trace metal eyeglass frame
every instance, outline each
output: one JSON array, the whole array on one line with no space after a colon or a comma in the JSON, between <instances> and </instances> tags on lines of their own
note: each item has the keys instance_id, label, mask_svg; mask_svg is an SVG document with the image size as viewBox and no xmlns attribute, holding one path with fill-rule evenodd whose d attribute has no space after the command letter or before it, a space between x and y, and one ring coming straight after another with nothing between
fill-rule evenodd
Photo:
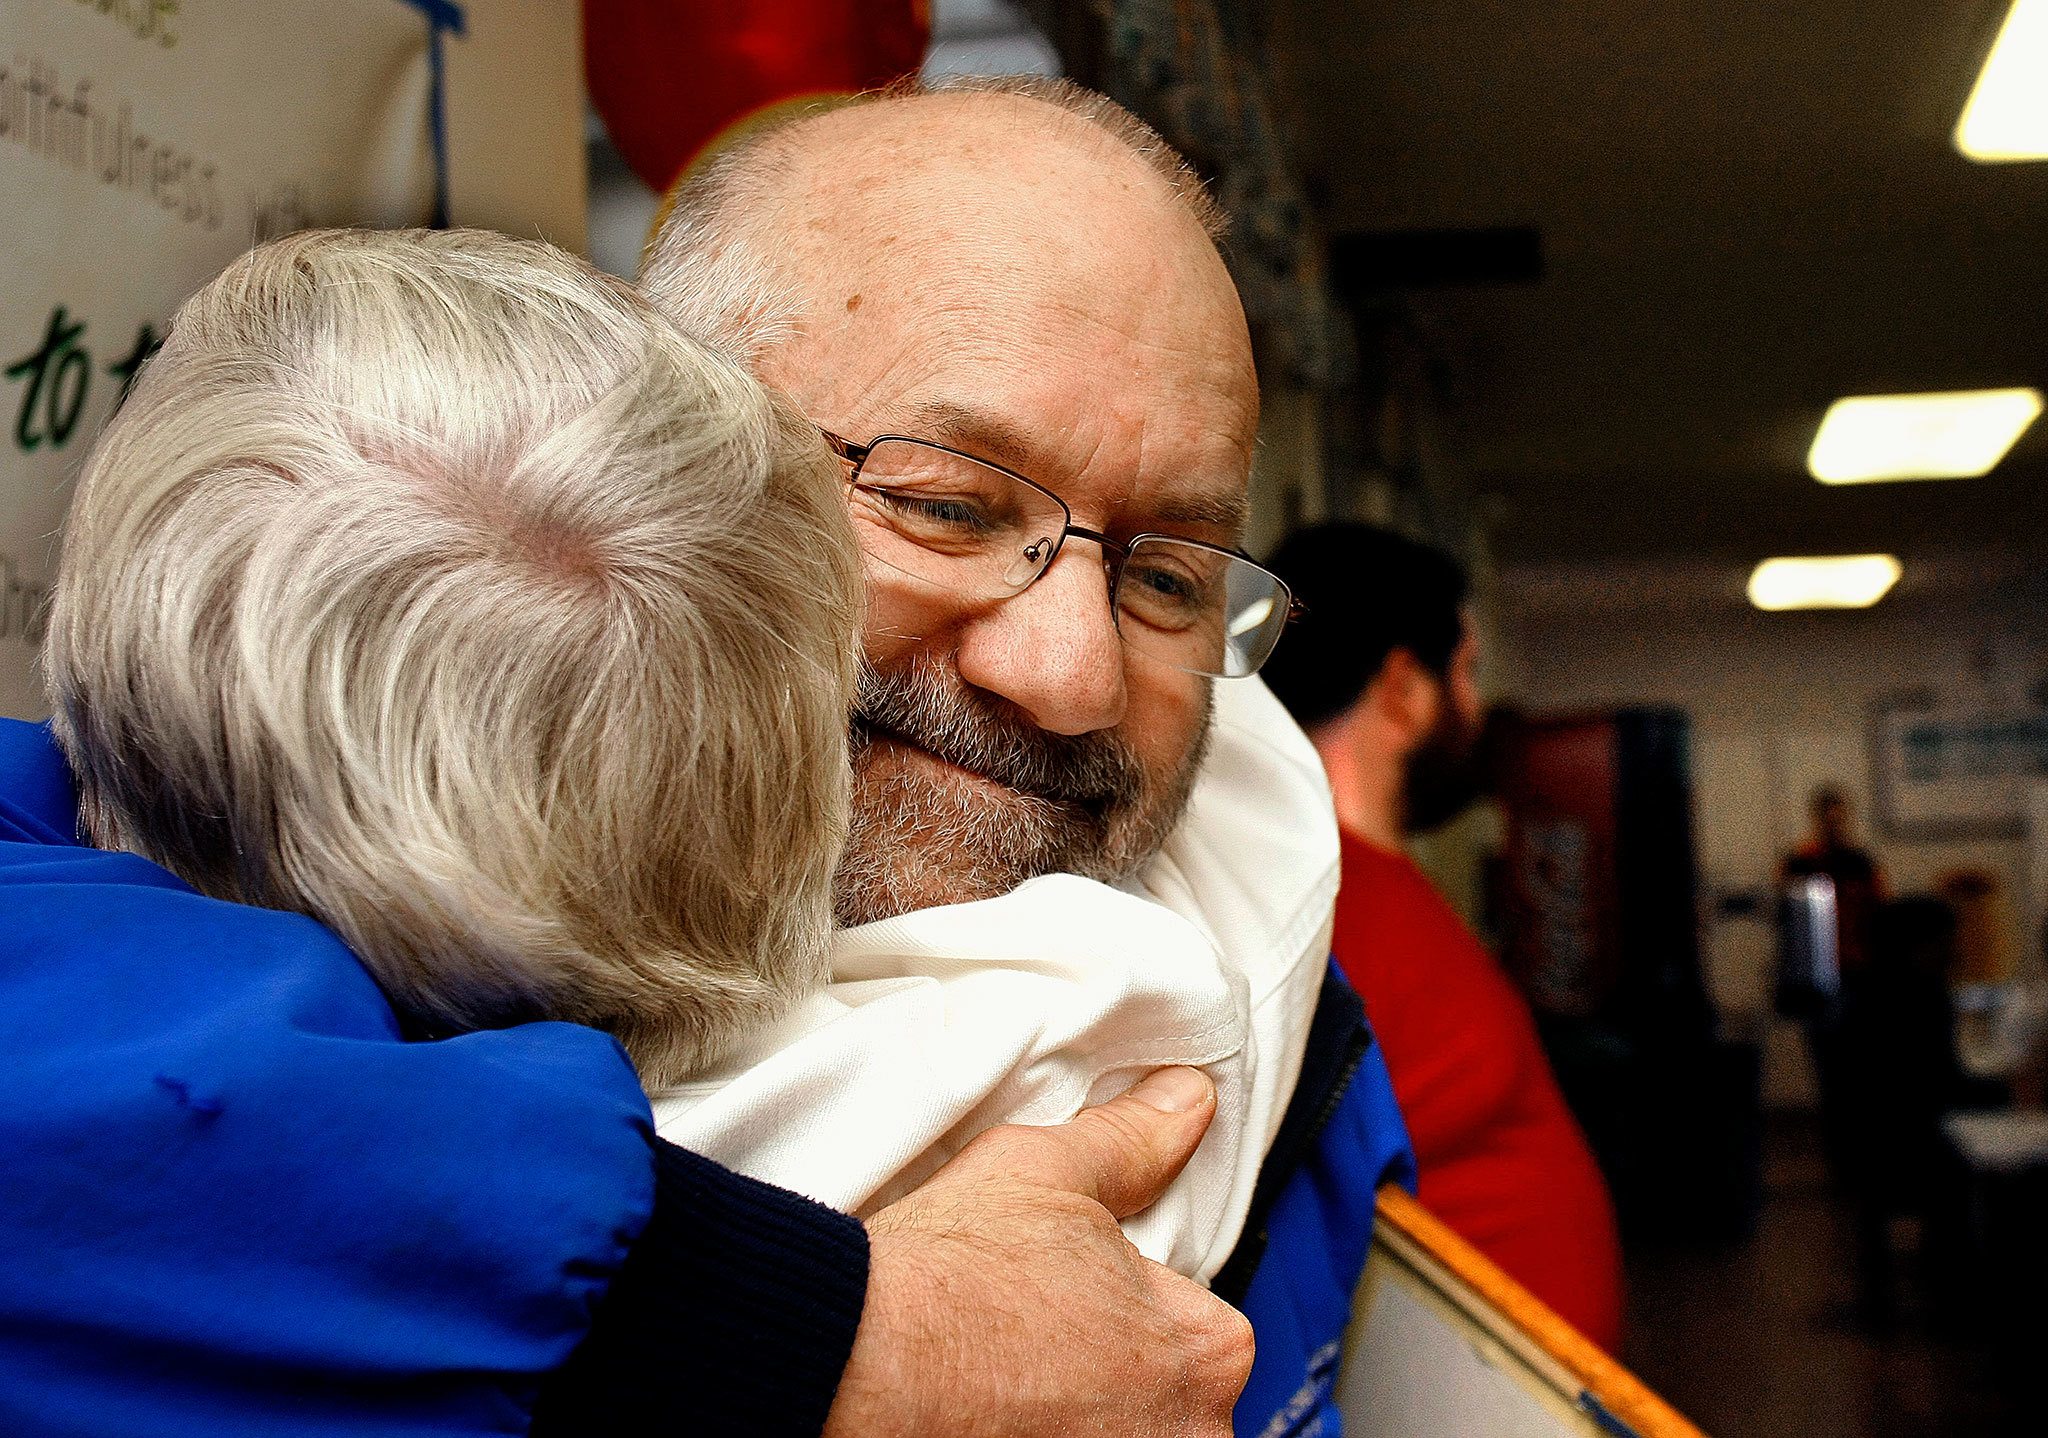
<instances>
[{"instance_id":1,"label":"metal eyeglass frame","mask_svg":"<svg viewBox=\"0 0 2048 1438\"><path fill-rule=\"evenodd\" d=\"M1304 611L1285 581L1240 549L1171 533L1146 531L1123 543L1096 530L1073 524L1071 507L1056 493L1010 468L948 445L910 435L890 433L879 435L865 443L856 443L820 426L820 431L834 453L849 467L848 486L870 494L886 493L879 487L860 483L865 462L874 449L886 442L904 442L940 451L1004 475L1040 494L1057 506L1064 519L1059 533L1053 537L1053 550L1024 583L1001 598L1012 598L1030 588L1054 565L1070 535L1096 543L1103 553L1103 564L1109 580L1109 606L1121 634L1118 595L1124 569L1133 549L1143 540L1156 539L1205 549L1249 565L1270 577L1285 601L1286 623L1297 619Z\"/></svg>"}]
</instances>

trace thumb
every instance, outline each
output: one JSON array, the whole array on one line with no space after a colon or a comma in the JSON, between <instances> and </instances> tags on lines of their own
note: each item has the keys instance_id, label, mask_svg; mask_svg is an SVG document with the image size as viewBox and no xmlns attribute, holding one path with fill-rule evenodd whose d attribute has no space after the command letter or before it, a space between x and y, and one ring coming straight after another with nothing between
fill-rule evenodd
<instances>
[{"instance_id":1,"label":"thumb","mask_svg":"<svg viewBox=\"0 0 2048 1438\"><path fill-rule=\"evenodd\" d=\"M1004 1158L988 1157L1041 1186L1061 1189L1094 1199L1120 1220L1150 1206L1190 1160L1215 1114L1216 1094L1213 1083L1197 1069L1179 1067L1156 1070L1119 1098L1083 1111L1063 1126L1000 1130L984 1138L1009 1137L1027 1147Z\"/></svg>"}]
</instances>

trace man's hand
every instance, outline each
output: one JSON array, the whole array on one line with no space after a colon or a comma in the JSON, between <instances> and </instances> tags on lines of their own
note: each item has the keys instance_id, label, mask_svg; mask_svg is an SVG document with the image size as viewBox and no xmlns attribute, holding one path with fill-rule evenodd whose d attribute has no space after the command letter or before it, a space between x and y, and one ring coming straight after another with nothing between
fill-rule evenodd
<instances>
[{"instance_id":1,"label":"man's hand","mask_svg":"<svg viewBox=\"0 0 2048 1438\"><path fill-rule=\"evenodd\" d=\"M872 1267L859 1331L826 1428L826 1438L1022 1438L1026 1435L1222 1438L1249 1371L1254 1343L1245 1318L1200 1286L1139 1255L1115 1222L1150 1205L1185 1164L1214 1116L1215 1091L1205 1076L1191 1069L1165 1069L1126 1094L1057 1128L1004 1127L980 1136L923 1186L868 1220Z\"/></svg>"}]
</instances>

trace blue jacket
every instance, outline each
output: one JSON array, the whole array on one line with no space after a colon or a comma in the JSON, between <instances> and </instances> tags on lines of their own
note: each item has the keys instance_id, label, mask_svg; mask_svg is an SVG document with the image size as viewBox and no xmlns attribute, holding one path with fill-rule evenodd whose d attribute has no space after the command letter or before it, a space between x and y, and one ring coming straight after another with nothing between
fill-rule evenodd
<instances>
[{"instance_id":1,"label":"blue jacket","mask_svg":"<svg viewBox=\"0 0 2048 1438\"><path fill-rule=\"evenodd\" d=\"M308 918L209 900L142 858L80 846L68 773L43 728L0 719L0 1255L0 1433L56 1438L525 1434L538 1397L570 1431L620 1433L652 1411L717 1432L816 1434L849 1351L866 1287L866 1239L858 1223L654 1141L648 1103L616 1042L593 1030L548 1022L430 1042L406 1042L379 988L339 941ZM563 1393L564 1372L588 1378L582 1394Z\"/></svg>"},{"instance_id":2,"label":"blue jacket","mask_svg":"<svg viewBox=\"0 0 2048 1438\"><path fill-rule=\"evenodd\" d=\"M545 1023L427 1043L405 1043L389 1006L354 956L310 919L204 899L157 865L79 845L69 776L43 728L0 719L0 1043L10 1081L0 1089L0 1434L119 1436L374 1435L670 1431L682 1415L695 1431L795 1438L819 1431L858 1324L866 1282L865 1235L857 1223L652 1139L647 1106L624 1055L602 1034ZM1296 1093L1261 1178L1246 1236L1216 1285L1252 1317L1260 1351L1237 1417L1240 1434L1335 1433L1328 1382L1370 1233L1373 1188L1413 1170L1387 1080L1352 993L1334 973L1326 982Z\"/></svg>"},{"instance_id":3,"label":"blue jacket","mask_svg":"<svg viewBox=\"0 0 2048 1438\"><path fill-rule=\"evenodd\" d=\"M1415 1187L1415 1162L1384 1061L1364 1019L1359 999L1333 964L1326 975L1297 1088L1259 1180L1244 1240L1215 1280L1214 1290L1237 1304L1251 1322L1258 1345L1251 1377L1233 1415L1236 1438L1336 1438L1343 1428L1332 1398L1338 1358L1371 1238L1376 1190L1387 1181Z\"/></svg>"}]
</instances>

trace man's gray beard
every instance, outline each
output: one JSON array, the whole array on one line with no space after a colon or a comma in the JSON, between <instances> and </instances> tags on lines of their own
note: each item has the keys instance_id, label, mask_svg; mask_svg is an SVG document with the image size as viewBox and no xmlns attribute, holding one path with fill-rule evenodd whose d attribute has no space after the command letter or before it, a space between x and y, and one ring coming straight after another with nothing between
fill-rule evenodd
<instances>
[{"instance_id":1,"label":"man's gray beard","mask_svg":"<svg viewBox=\"0 0 2048 1438\"><path fill-rule=\"evenodd\" d=\"M951 668L919 655L886 673L863 668L852 726L853 810L848 843L835 880L835 908L841 925L868 923L918 909L997 896L1038 875L1063 871L1110 882L1125 879L1156 853L1185 810L1208 743L1213 695L1204 680L1198 736L1178 768L1164 775L1149 775L1128 745L1111 730L1066 736L1040 729L1008 705L965 684ZM896 739L994 782L995 787L972 784L875 745L876 738Z\"/></svg>"}]
</instances>

